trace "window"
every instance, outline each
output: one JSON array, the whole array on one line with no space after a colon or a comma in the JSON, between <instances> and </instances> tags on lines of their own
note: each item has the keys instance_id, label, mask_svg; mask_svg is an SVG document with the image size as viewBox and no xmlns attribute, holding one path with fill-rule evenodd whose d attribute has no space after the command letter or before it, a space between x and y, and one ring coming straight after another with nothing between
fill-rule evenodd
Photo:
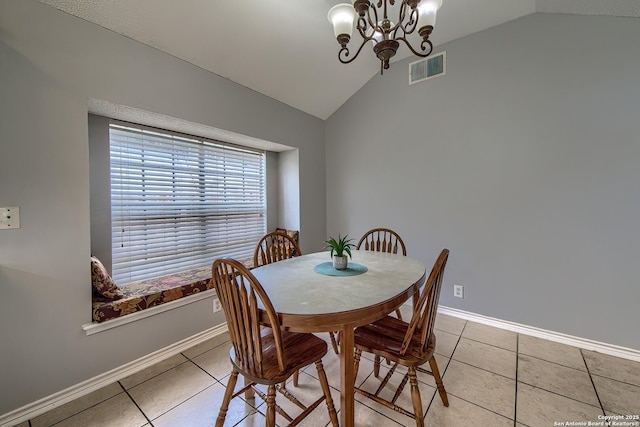
<instances>
[{"instance_id":1,"label":"window","mask_svg":"<svg viewBox=\"0 0 640 427\"><path fill-rule=\"evenodd\" d=\"M112 120L109 127L110 147L112 249L112 276L117 283L128 283L210 265L216 257L229 257L244 260L251 258L257 241L266 232L265 177L265 152L220 142Z\"/></svg>"}]
</instances>

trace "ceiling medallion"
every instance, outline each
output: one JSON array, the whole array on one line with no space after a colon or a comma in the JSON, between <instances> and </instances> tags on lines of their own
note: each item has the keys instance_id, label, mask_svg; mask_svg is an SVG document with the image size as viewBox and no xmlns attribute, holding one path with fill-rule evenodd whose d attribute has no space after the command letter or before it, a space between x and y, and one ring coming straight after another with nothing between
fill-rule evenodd
<instances>
[{"instance_id":1,"label":"ceiling medallion","mask_svg":"<svg viewBox=\"0 0 640 427\"><path fill-rule=\"evenodd\" d=\"M345 3L339 4L331 8L328 13L328 19L333 25L336 38L341 47L338 56L340 62L346 64L355 60L366 43L370 41L374 44L373 51L381 62L381 75L384 70L389 68L389 61L396 53L402 40L412 53L420 57L426 57L431 54L433 47L432 42L428 39L434 28L437 12L442 4L442 0L401 0L396 25L388 18L389 6L393 6L397 0L378 0L376 4L368 0L353 0L351 4ZM348 45L355 25L363 40L353 57L349 58L350 52ZM406 37L417 30L422 39L419 52Z\"/></svg>"}]
</instances>

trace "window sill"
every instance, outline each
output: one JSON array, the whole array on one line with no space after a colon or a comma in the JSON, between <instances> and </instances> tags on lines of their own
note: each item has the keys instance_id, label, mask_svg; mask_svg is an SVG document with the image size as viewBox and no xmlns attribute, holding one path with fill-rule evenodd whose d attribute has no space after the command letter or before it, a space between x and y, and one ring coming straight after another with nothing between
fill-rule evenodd
<instances>
[{"instance_id":1,"label":"window sill","mask_svg":"<svg viewBox=\"0 0 640 427\"><path fill-rule=\"evenodd\" d=\"M213 298L217 299L214 288L206 291L197 293L172 301L119 317L105 321L100 323L94 322L83 324L82 328L85 332L87 336L91 335L121 326L152 316L171 310L208 298Z\"/></svg>"}]
</instances>

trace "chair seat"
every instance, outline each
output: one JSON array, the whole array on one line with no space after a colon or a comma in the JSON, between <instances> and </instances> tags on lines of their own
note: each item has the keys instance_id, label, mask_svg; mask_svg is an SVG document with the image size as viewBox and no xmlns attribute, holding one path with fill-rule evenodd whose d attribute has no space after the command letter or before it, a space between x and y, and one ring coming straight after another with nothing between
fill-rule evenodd
<instances>
[{"instance_id":1,"label":"chair seat","mask_svg":"<svg viewBox=\"0 0 640 427\"><path fill-rule=\"evenodd\" d=\"M261 333L263 362L262 363L262 372L258 372L250 367L243 364L237 359L233 346L230 351L230 359L232 363L243 375L260 384L277 384L284 381L291 376L294 372L319 360L327 353L327 343L313 334L299 333L282 330L282 348L286 364L284 370L279 370L276 348L271 328L265 328Z\"/></svg>"},{"instance_id":2,"label":"chair seat","mask_svg":"<svg viewBox=\"0 0 640 427\"><path fill-rule=\"evenodd\" d=\"M400 353L406 333L409 327L408 323L394 317L389 316L370 324L356 328L354 332L355 345L362 350L382 357L405 366L418 366L427 362L431 357L435 348L436 342L436 336L432 333L429 337L426 351L423 351L420 341L421 330L416 330L406 353L402 356Z\"/></svg>"}]
</instances>

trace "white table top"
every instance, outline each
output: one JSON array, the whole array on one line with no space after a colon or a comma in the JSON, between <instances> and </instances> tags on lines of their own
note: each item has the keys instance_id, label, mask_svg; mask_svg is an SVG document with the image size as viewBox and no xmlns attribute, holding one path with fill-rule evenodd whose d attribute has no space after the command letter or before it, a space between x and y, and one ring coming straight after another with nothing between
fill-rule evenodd
<instances>
[{"instance_id":1,"label":"white table top","mask_svg":"<svg viewBox=\"0 0 640 427\"><path fill-rule=\"evenodd\" d=\"M336 313L356 310L378 304L394 297L412 287L425 276L426 267L422 262L405 256L378 252L353 250L353 257L349 261L366 266L369 270L363 274L352 276L327 276L314 271L315 265L332 261L328 252L319 252L289 259L266 265L251 271L261 283L277 312L294 315L307 315Z\"/></svg>"}]
</instances>

